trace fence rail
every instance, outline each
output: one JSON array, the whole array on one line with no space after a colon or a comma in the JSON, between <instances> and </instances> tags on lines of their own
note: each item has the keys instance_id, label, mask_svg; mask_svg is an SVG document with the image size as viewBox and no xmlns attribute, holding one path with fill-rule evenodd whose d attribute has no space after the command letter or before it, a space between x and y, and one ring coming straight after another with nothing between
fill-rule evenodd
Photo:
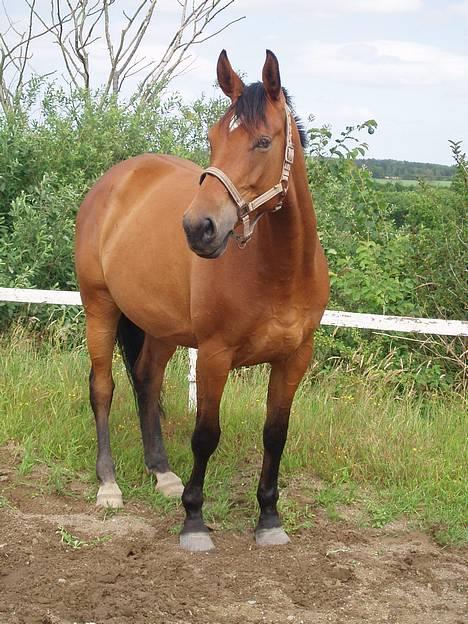
<instances>
[{"instance_id":1,"label":"fence rail","mask_svg":"<svg viewBox=\"0 0 468 624\"><path fill-rule=\"evenodd\" d=\"M393 331L452 336L468 336L468 321L435 319L355 313L326 310L320 324L330 326L388 331ZM50 304L73 306L78 306L82 305L80 294L75 291L59 291L7 288L0 288L0 302ZM196 405L196 364L197 354L196 349L189 349L189 408L193 409Z\"/></svg>"},{"instance_id":2,"label":"fence rail","mask_svg":"<svg viewBox=\"0 0 468 624\"><path fill-rule=\"evenodd\" d=\"M468 336L468 321L380 315L327 310L324 315L320 324L330 326L391 331L409 332L450 336ZM25 289L9 288L0 288L0 302L70 305L78 306L82 304L79 292L73 291L60 291Z\"/></svg>"}]
</instances>

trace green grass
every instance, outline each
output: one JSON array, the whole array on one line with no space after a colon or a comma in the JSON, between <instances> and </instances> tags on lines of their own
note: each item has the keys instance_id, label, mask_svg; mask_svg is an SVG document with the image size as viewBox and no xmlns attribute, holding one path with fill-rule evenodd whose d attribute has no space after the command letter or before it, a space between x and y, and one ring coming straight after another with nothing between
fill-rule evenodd
<instances>
[{"instance_id":1,"label":"green grass","mask_svg":"<svg viewBox=\"0 0 468 624\"><path fill-rule=\"evenodd\" d=\"M331 519L339 520L343 509L350 505L361 511L363 522L379 527L401 517L432 532L441 544L460 544L467 541L466 514L468 496L466 472L468 431L465 404L458 394L424 397L399 392L383 378L336 371L318 377L308 376L300 387L293 407L288 442L281 467L282 511L287 528L292 531L313 525L314 510L323 506ZM38 463L48 466L48 491L68 495L70 482L77 479L88 484L90 500L95 493L95 429L88 401L88 360L84 349L66 351L48 343L39 346L20 333L0 342L0 447L12 440L21 446L21 460L16 471L24 479ZM205 518L213 526L241 529L254 525L257 515L255 495L262 454L261 434L264 416L267 379L266 366L233 373L223 397L221 423L223 432L220 446L210 462L206 485ZM121 360L116 355L114 370L116 385L111 420L111 436L118 480L126 499L138 498L161 512L173 513L180 503L167 500L154 491L153 483L144 470L139 430L132 397ZM191 467L190 439L194 418L187 411L187 358L182 351L171 362L165 385L165 405L168 416L163 425L173 469L187 480Z\"/></svg>"},{"instance_id":2,"label":"green grass","mask_svg":"<svg viewBox=\"0 0 468 624\"><path fill-rule=\"evenodd\" d=\"M56 532L60 537L61 543L75 550L80 549L84 547L94 546L99 545L111 539L109 536L104 536L95 538L89 542L86 542L77 537L73 535L62 526L59 526Z\"/></svg>"}]
</instances>

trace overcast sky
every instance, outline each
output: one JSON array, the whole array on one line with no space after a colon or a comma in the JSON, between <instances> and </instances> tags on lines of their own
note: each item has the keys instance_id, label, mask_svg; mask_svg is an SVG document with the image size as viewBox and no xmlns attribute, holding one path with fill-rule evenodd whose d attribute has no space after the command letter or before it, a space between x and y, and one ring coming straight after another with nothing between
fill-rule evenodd
<instances>
[{"instance_id":1,"label":"overcast sky","mask_svg":"<svg viewBox=\"0 0 468 624\"><path fill-rule=\"evenodd\" d=\"M375 117L379 125L378 131L369 139L369 157L405 159L428 162L451 163L448 139L463 140L468 151L468 0L237 0L219 17L218 26L225 20L243 16L247 17L195 49L193 63L189 71L174 81L171 88L179 91L187 98L197 97L202 91L210 95L216 92L213 87L217 58L221 48L226 48L233 66L245 73L245 81L260 79L266 48L273 50L279 59L283 84L293 96L297 112L305 118L311 113L315 115L317 124L330 123L337 132L347 125ZM174 28L177 17L177 0L160 0L143 52L149 58L158 58ZM36 70L50 69L58 55L51 42L43 42L33 58ZM22 0L3 0L7 9L19 19ZM122 7L136 7L136 1L121 0ZM101 52L96 47L96 61Z\"/></svg>"}]
</instances>

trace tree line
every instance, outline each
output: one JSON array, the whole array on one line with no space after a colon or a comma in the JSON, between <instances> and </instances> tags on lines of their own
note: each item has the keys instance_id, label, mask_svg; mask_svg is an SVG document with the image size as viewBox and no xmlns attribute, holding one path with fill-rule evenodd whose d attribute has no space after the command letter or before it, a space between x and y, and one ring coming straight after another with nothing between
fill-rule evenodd
<instances>
[{"instance_id":1,"label":"tree line","mask_svg":"<svg viewBox=\"0 0 468 624\"><path fill-rule=\"evenodd\" d=\"M452 179L456 172L456 167L447 165L430 163L423 163L403 160L385 159L357 159L356 164L360 167L366 167L372 174L374 178L381 179L386 179L415 180L422 179L427 181L446 180Z\"/></svg>"}]
</instances>

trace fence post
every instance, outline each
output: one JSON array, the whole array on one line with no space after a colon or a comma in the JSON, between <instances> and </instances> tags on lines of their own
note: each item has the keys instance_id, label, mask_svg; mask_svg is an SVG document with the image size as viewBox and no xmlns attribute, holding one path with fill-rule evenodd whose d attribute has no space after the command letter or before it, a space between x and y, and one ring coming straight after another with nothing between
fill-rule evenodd
<instances>
[{"instance_id":1,"label":"fence post","mask_svg":"<svg viewBox=\"0 0 468 624\"><path fill-rule=\"evenodd\" d=\"M189 374L188 372L189 390L188 405L189 411L195 411L197 406L197 397L196 374L197 349L189 348Z\"/></svg>"}]
</instances>

